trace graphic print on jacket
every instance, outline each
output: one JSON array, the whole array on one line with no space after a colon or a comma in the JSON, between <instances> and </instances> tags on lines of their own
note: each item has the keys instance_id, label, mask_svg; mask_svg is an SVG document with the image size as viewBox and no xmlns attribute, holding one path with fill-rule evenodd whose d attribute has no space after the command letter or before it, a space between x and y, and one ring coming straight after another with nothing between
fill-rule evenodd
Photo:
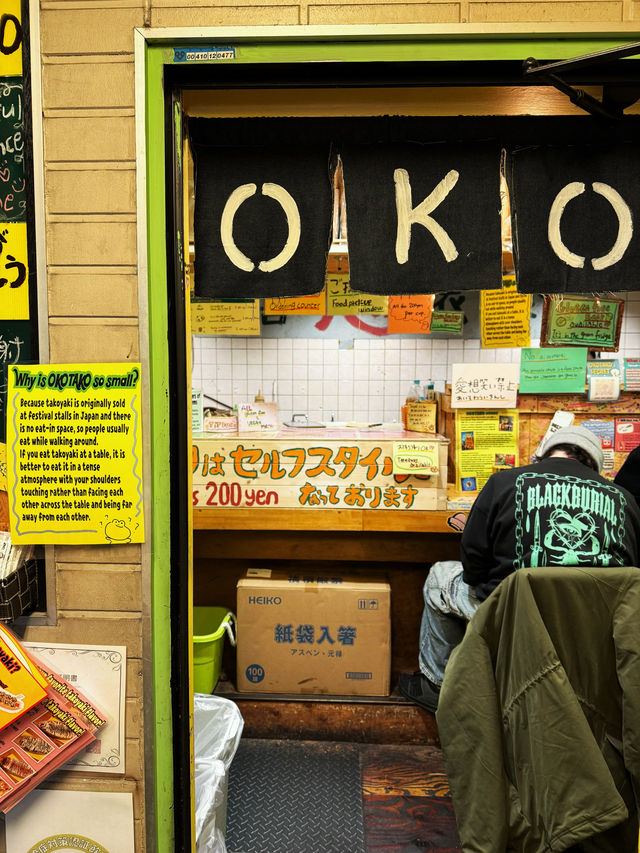
<instances>
[{"instance_id":1,"label":"graphic print on jacket","mask_svg":"<svg viewBox=\"0 0 640 853\"><path fill-rule=\"evenodd\" d=\"M624 552L625 521L627 502L625 495L614 485L605 485L598 481L550 473L524 472L517 477L515 493L516 545L514 568L560 565L574 566L583 565L600 566L619 565L625 561L621 557Z\"/></svg>"}]
</instances>

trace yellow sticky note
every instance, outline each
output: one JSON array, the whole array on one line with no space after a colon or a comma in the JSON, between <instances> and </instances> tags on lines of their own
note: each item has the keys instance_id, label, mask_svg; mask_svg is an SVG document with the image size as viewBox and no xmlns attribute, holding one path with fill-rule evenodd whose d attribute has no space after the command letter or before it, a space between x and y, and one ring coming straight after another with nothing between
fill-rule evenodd
<instances>
[{"instance_id":1,"label":"yellow sticky note","mask_svg":"<svg viewBox=\"0 0 640 853\"><path fill-rule=\"evenodd\" d=\"M0 223L0 320L22 320L29 319L29 297L27 239L26 222L7 223Z\"/></svg>"},{"instance_id":2,"label":"yellow sticky note","mask_svg":"<svg viewBox=\"0 0 640 853\"><path fill-rule=\"evenodd\" d=\"M355 292L351 290L348 273L327 274L326 280L327 302L327 315L381 314L386 314L388 309L388 297L384 295Z\"/></svg>"},{"instance_id":3,"label":"yellow sticky note","mask_svg":"<svg viewBox=\"0 0 640 853\"><path fill-rule=\"evenodd\" d=\"M264 303L264 314L268 316L271 315L324 315L326 311L326 295L324 289L321 293L312 295L292 297L279 297L265 298Z\"/></svg>"},{"instance_id":4,"label":"yellow sticky note","mask_svg":"<svg viewBox=\"0 0 640 853\"><path fill-rule=\"evenodd\" d=\"M21 12L21 0L3 0L2 15L3 26L0 30L0 37L2 41L0 56L0 77L17 76L22 75L22 48L23 34Z\"/></svg>"}]
</instances>

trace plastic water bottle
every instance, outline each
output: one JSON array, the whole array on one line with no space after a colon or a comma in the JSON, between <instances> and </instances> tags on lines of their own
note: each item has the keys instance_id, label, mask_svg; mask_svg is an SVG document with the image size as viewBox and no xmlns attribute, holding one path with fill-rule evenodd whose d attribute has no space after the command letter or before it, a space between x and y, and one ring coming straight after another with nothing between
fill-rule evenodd
<instances>
[{"instance_id":1,"label":"plastic water bottle","mask_svg":"<svg viewBox=\"0 0 640 853\"><path fill-rule=\"evenodd\" d=\"M421 382L419 379L415 379L408 394L406 398L407 403L420 401L422 399Z\"/></svg>"}]
</instances>

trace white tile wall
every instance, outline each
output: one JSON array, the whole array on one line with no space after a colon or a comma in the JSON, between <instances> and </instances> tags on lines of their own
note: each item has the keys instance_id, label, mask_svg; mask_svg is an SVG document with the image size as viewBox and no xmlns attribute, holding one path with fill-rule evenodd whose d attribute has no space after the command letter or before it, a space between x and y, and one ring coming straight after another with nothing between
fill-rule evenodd
<instances>
[{"instance_id":1,"label":"white tile wall","mask_svg":"<svg viewBox=\"0 0 640 853\"><path fill-rule=\"evenodd\" d=\"M230 405L252 399L260 390L266 400L278 400L280 417L285 421L295 412L304 412L312 419L345 421L400 422L400 409L415 378L425 382L433 379L436 390L444 390L445 383L451 381L451 368L454 363L520 363L520 349L482 350L479 339L382 338L354 339L352 349L340 349L337 339L241 338L193 336L193 386L214 398ZM603 353L603 357L640 357L640 291L627 294L618 353ZM532 339L531 346L537 346L540 342Z\"/></svg>"}]
</instances>

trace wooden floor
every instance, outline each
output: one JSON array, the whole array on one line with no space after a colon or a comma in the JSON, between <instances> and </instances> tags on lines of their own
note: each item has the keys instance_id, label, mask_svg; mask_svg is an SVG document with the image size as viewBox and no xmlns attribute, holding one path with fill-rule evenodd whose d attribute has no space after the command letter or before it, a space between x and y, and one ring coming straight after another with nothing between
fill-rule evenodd
<instances>
[{"instance_id":1,"label":"wooden floor","mask_svg":"<svg viewBox=\"0 0 640 853\"><path fill-rule=\"evenodd\" d=\"M403 745L361 745L361 760L366 849L368 853L409 853L413 851L437 851L441 853L459 853L460 849L448 784L441 752L436 746Z\"/></svg>"}]
</instances>

